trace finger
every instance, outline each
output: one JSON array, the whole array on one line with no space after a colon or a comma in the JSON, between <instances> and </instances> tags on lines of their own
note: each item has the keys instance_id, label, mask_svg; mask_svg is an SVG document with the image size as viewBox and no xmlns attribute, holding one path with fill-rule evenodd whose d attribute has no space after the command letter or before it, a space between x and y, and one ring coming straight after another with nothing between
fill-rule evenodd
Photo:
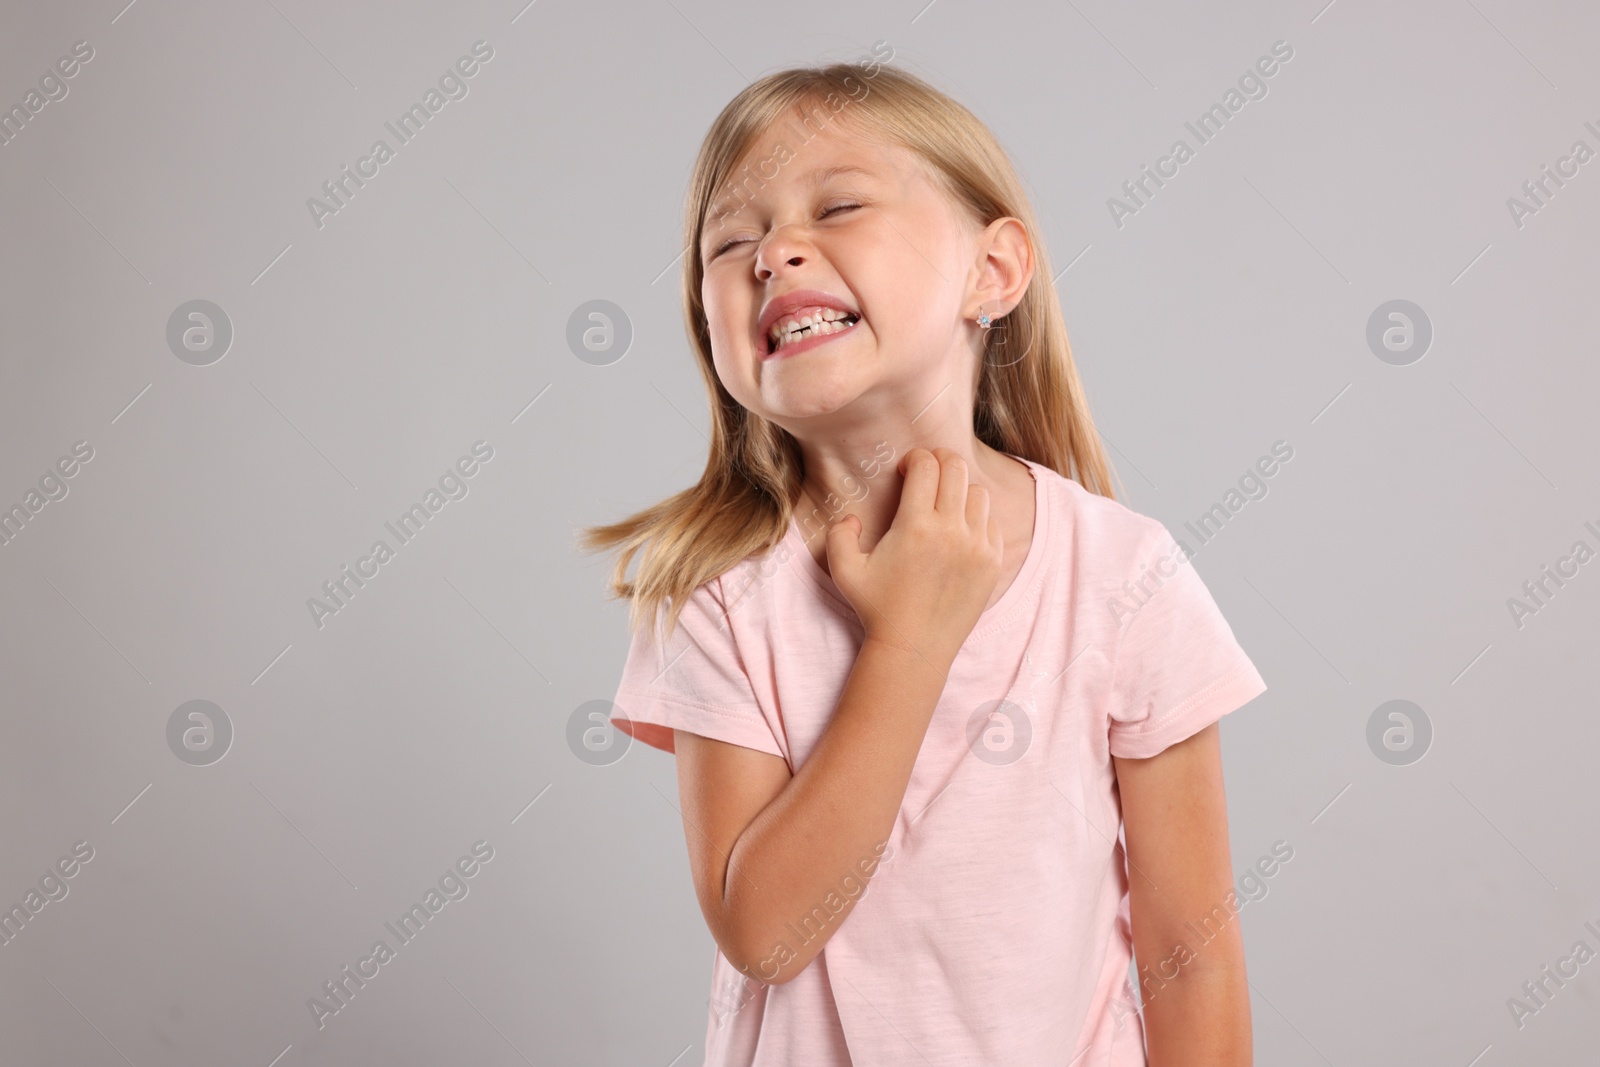
<instances>
[{"instance_id":1,"label":"finger","mask_svg":"<svg viewBox=\"0 0 1600 1067\"><path fill-rule=\"evenodd\" d=\"M861 530L861 525L858 517L852 514L829 525L826 530L825 546L831 573L851 569L858 558L864 555L860 547L859 537Z\"/></svg>"},{"instance_id":2,"label":"finger","mask_svg":"<svg viewBox=\"0 0 1600 1067\"><path fill-rule=\"evenodd\" d=\"M986 486L969 486L965 514L969 529L982 531L987 535L989 521L990 495Z\"/></svg>"},{"instance_id":3,"label":"finger","mask_svg":"<svg viewBox=\"0 0 1600 1067\"><path fill-rule=\"evenodd\" d=\"M904 458L905 473L896 515L921 515L932 511L941 477L941 466L935 454L921 447L908 450Z\"/></svg>"},{"instance_id":4,"label":"finger","mask_svg":"<svg viewBox=\"0 0 1600 1067\"><path fill-rule=\"evenodd\" d=\"M950 516L960 516L966 507L969 477L966 461L951 449L940 448L935 451L940 464L940 475L935 508L941 513Z\"/></svg>"}]
</instances>

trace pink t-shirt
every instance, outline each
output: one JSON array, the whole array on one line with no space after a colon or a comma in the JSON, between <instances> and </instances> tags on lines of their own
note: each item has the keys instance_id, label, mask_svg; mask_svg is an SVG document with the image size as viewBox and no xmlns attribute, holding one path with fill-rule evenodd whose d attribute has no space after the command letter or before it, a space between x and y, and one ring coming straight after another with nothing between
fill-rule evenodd
<instances>
[{"instance_id":1,"label":"pink t-shirt","mask_svg":"<svg viewBox=\"0 0 1600 1067\"><path fill-rule=\"evenodd\" d=\"M1122 815L1111 756L1149 758L1241 706L1267 688L1186 557L1161 523L1087 490L1042 464L1023 459L1035 478L1035 528L1024 566L998 602L983 613L955 659L923 742L887 848L865 859L871 880L845 877L804 923L798 915L782 935L792 947L817 933L851 896L860 899L812 962L789 983L768 987L737 972L718 950L713 962L705 1067L841 1067L852 1064L1143 1066L1147 1061L1129 968L1132 953L1126 869L1118 848ZM619 683L612 721L638 741L672 752L674 728L778 755L795 771L805 763L830 722L864 635L856 613L811 555L796 521L772 552L752 557L696 590L663 648L646 626L635 636Z\"/></svg>"}]
</instances>

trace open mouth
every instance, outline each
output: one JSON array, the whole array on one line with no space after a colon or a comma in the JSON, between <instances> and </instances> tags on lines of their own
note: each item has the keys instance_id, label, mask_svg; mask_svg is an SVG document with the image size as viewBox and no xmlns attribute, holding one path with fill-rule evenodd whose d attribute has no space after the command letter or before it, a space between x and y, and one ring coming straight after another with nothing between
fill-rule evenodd
<instances>
[{"instance_id":1,"label":"open mouth","mask_svg":"<svg viewBox=\"0 0 1600 1067\"><path fill-rule=\"evenodd\" d=\"M796 319L786 319L769 331L765 339L766 353L770 355L796 344L812 338L842 332L856 324L861 317L853 313L838 311L834 309L823 309L821 314L809 314Z\"/></svg>"}]
</instances>

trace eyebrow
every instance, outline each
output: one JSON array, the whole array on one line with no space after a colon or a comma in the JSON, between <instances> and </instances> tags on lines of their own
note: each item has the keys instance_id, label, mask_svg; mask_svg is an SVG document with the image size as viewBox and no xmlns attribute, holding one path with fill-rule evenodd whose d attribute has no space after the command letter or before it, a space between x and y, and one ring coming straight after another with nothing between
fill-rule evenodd
<instances>
[{"instance_id":1,"label":"eyebrow","mask_svg":"<svg viewBox=\"0 0 1600 1067\"><path fill-rule=\"evenodd\" d=\"M802 176L800 181L809 186L816 187L836 177L848 175L869 178L876 178L874 172L855 164L839 164L826 167L816 168ZM724 199L722 207L714 209L706 223L706 230L710 228L746 206L748 202L738 197Z\"/></svg>"}]
</instances>

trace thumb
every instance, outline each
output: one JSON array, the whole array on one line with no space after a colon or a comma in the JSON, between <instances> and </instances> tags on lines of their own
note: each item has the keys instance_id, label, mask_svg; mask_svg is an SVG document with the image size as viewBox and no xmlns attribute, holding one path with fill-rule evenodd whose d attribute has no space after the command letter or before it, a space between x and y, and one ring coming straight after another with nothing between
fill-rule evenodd
<instances>
[{"instance_id":1,"label":"thumb","mask_svg":"<svg viewBox=\"0 0 1600 1067\"><path fill-rule=\"evenodd\" d=\"M826 536L826 548L830 571L845 577L855 574L859 560L865 556L860 547L861 521L853 514L829 525Z\"/></svg>"}]
</instances>

